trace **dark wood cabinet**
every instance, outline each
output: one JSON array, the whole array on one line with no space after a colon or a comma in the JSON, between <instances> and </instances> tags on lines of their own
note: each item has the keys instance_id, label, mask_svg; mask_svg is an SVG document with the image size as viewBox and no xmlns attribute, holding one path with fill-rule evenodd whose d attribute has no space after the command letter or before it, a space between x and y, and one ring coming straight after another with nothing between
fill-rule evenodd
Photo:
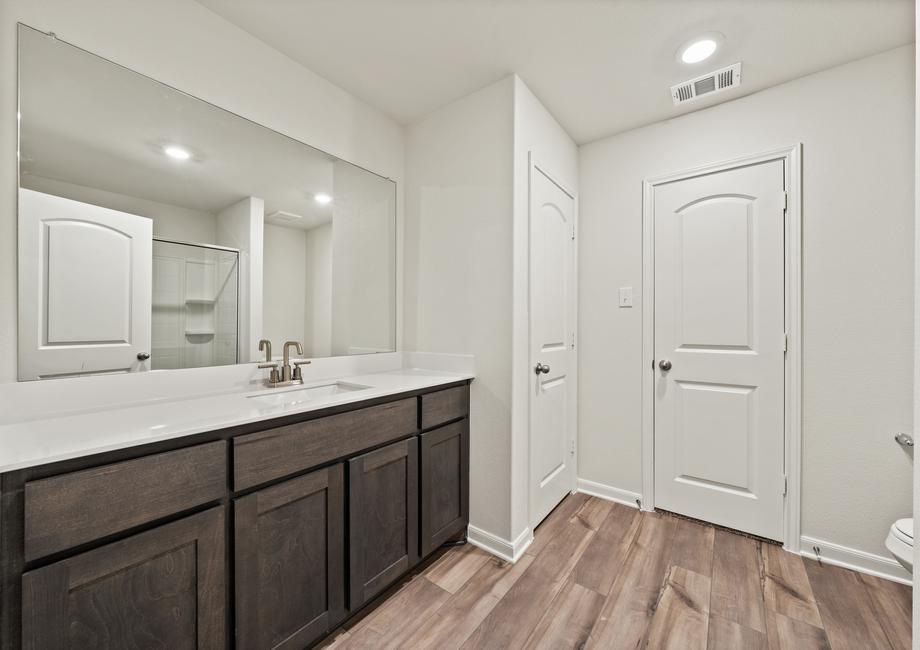
<instances>
[{"instance_id":1,"label":"dark wood cabinet","mask_svg":"<svg viewBox=\"0 0 920 650\"><path fill-rule=\"evenodd\" d=\"M350 608L355 610L378 594L419 561L418 514L418 438L409 438L357 457L349 461L349 530Z\"/></svg>"},{"instance_id":2,"label":"dark wood cabinet","mask_svg":"<svg viewBox=\"0 0 920 650\"><path fill-rule=\"evenodd\" d=\"M464 385L430 393L421 396L420 428L429 429L444 423L467 416L469 412L470 390L468 385Z\"/></svg>"},{"instance_id":3,"label":"dark wood cabinet","mask_svg":"<svg viewBox=\"0 0 920 650\"><path fill-rule=\"evenodd\" d=\"M469 512L469 421L465 419L420 435L421 497L421 555L426 556L450 539L462 533L468 524Z\"/></svg>"},{"instance_id":4,"label":"dark wood cabinet","mask_svg":"<svg viewBox=\"0 0 920 650\"><path fill-rule=\"evenodd\" d=\"M235 437L233 441L234 457L233 486L237 491L251 488L263 483L318 466L415 433L417 429L417 399L404 399L291 425L284 426Z\"/></svg>"},{"instance_id":5,"label":"dark wood cabinet","mask_svg":"<svg viewBox=\"0 0 920 650\"><path fill-rule=\"evenodd\" d=\"M345 614L344 517L343 464L337 464L239 498L234 502L235 528L235 563L236 647L243 649L301 649L317 640L341 621Z\"/></svg>"},{"instance_id":6,"label":"dark wood cabinet","mask_svg":"<svg viewBox=\"0 0 920 650\"><path fill-rule=\"evenodd\" d=\"M22 647L32 650L53 650L67 648L226 648L225 529L223 507L218 507L147 531L26 573L22 576Z\"/></svg>"},{"instance_id":7,"label":"dark wood cabinet","mask_svg":"<svg viewBox=\"0 0 920 650\"><path fill-rule=\"evenodd\" d=\"M1 473L0 489L0 650L53 650L65 648L284 649L311 647L445 543L464 534L469 516L469 381L462 381L300 413Z\"/></svg>"}]
</instances>

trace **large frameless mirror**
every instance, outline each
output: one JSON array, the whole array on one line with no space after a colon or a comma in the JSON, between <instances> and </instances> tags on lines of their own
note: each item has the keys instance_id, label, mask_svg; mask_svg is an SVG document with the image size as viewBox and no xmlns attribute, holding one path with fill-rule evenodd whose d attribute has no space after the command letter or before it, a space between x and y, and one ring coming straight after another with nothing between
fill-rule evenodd
<instances>
[{"instance_id":1,"label":"large frameless mirror","mask_svg":"<svg viewBox=\"0 0 920 650\"><path fill-rule=\"evenodd\" d=\"M279 354L283 341L302 341L307 358L394 351L396 342L396 183L34 29L19 25L19 377L24 380L90 374L208 366L250 362L263 358L257 342L268 338Z\"/></svg>"}]
</instances>

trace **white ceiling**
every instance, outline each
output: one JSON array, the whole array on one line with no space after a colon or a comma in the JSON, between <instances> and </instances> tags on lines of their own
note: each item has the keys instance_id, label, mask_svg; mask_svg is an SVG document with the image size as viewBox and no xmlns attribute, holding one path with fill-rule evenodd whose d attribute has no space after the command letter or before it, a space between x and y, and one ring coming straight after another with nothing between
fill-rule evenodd
<instances>
[{"instance_id":1,"label":"white ceiling","mask_svg":"<svg viewBox=\"0 0 920 650\"><path fill-rule=\"evenodd\" d=\"M579 144L734 98L814 72L914 41L913 0L318 0L295 2L288 0L198 0L202 4L278 50L405 124L516 71ZM669 93L670 85L737 61L744 62L741 88L674 108ZM676 62L677 48L696 35L712 31L724 33L724 46L711 60L690 67Z\"/></svg>"},{"instance_id":2,"label":"white ceiling","mask_svg":"<svg viewBox=\"0 0 920 650\"><path fill-rule=\"evenodd\" d=\"M24 29L20 41L20 145L21 173L206 212L214 213L250 195L264 199L266 216L280 210L298 215L302 218L285 226L306 229L331 221L335 204L343 205L360 199L355 182L337 182L344 163L329 155L86 52L32 30ZM169 158L162 152L166 144L178 144L192 152L192 159L180 162ZM332 204L322 205L313 200L319 192L335 196ZM390 188L392 183L371 173L362 171L374 183Z\"/></svg>"}]
</instances>

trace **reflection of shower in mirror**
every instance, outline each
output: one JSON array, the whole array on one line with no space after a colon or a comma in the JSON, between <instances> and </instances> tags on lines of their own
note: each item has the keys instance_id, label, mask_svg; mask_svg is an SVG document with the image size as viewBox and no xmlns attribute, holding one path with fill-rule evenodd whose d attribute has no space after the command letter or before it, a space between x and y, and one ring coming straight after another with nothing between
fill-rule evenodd
<instances>
[{"instance_id":1,"label":"reflection of shower in mirror","mask_svg":"<svg viewBox=\"0 0 920 650\"><path fill-rule=\"evenodd\" d=\"M151 369L170 369L235 364L238 356L239 250L153 238Z\"/></svg>"}]
</instances>

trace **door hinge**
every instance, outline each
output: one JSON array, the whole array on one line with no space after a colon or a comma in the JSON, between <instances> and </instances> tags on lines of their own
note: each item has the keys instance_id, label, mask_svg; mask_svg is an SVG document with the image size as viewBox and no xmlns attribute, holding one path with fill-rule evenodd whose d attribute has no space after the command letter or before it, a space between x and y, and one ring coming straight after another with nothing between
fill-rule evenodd
<instances>
[{"instance_id":1,"label":"door hinge","mask_svg":"<svg viewBox=\"0 0 920 650\"><path fill-rule=\"evenodd\" d=\"M576 346L576 336L574 332L571 335L571 349L574 350Z\"/></svg>"},{"instance_id":2,"label":"door hinge","mask_svg":"<svg viewBox=\"0 0 920 650\"><path fill-rule=\"evenodd\" d=\"M788 352L788 333L784 332L783 335L783 352L786 353Z\"/></svg>"},{"instance_id":3,"label":"door hinge","mask_svg":"<svg viewBox=\"0 0 920 650\"><path fill-rule=\"evenodd\" d=\"M573 439L570 443L570 453L571 455L575 455L576 448L576 444L574 440Z\"/></svg>"},{"instance_id":4,"label":"door hinge","mask_svg":"<svg viewBox=\"0 0 920 650\"><path fill-rule=\"evenodd\" d=\"M782 207L784 211L788 209L788 194L786 191L782 191L781 197L781 201Z\"/></svg>"},{"instance_id":5,"label":"door hinge","mask_svg":"<svg viewBox=\"0 0 920 650\"><path fill-rule=\"evenodd\" d=\"M783 489L782 496L786 496L787 495L788 487L788 479L786 475L784 475L783 480Z\"/></svg>"},{"instance_id":6,"label":"door hinge","mask_svg":"<svg viewBox=\"0 0 920 650\"><path fill-rule=\"evenodd\" d=\"M576 236L576 227L574 223L572 224L571 235L571 239L574 240L575 240Z\"/></svg>"}]
</instances>

